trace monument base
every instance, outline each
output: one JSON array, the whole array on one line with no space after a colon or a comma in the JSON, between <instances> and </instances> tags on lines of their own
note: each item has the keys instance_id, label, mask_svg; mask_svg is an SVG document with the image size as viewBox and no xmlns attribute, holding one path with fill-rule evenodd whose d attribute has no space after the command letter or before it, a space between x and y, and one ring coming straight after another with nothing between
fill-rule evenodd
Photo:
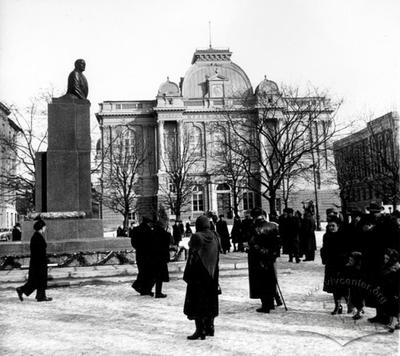
<instances>
[{"instance_id":1,"label":"monument base","mask_svg":"<svg viewBox=\"0 0 400 356\"><path fill-rule=\"evenodd\" d=\"M61 254L66 253L89 252L97 251L98 252L115 251L132 250L131 242L130 238L110 238L99 237L95 238L74 240L69 239L56 241L47 241L47 254ZM9 256L30 256L30 241L20 241L18 242L6 242L0 243L0 257Z\"/></svg>"},{"instance_id":2,"label":"monument base","mask_svg":"<svg viewBox=\"0 0 400 356\"><path fill-rule=\"evenodd\" d=\"M61 219L45 219L46 227L45 238L48 243L63 240L89 239L102 237L104 235L103 228L103 224L101 219L71 218L65 219L59 218ZM29 241L34 231L33 228L34 221L24 221L22 224L22 241Z\"/></svg>"}]
</instances>

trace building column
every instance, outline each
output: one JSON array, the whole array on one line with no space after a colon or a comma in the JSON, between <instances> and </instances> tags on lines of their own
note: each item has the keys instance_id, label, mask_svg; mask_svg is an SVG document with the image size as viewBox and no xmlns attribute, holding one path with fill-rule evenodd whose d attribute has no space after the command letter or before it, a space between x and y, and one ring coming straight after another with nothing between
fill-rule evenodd
<instances>
[{"instance_id":1,"label":"building column","mask_svg":"<svg viewBox=\"0 0 400 356\"><path fill-rule=\"evenodd\" d=\"M158 144L159 148L158 153L158 171L164 171L164 121L159 120L158 123Z\"/></svg>"},{"instance_id":2,"label":"building column","mask_svg":"<svg viewBox=\"0 0 400 356\"><path fill-rule=\"evenodd\" d=\"M181 120L177 120L177 141L180 156L184 151L184 146L183 148L184 143L183 130L183 125ZM185 142L185 144L188 144L188 142Z\"/></svg>"}]
</instances>

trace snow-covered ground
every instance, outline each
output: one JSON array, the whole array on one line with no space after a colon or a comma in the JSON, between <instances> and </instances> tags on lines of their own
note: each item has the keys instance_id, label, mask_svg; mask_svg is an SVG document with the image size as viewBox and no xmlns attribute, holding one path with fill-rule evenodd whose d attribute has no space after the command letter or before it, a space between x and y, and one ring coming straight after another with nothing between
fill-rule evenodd
<instances>
[{"instance_id":1,"label":"snow-covered ground","mask_svg":"<svg viewBox=\"0 0 400 356\"><path fill-rule=\"evenodd\" d=\"M216 335L205 340L188 341L185 337L194 331L194 323L188 320L182 312L185 292L185 283L179 278L165 284L164 291L169 296L165 299L156 299L137 295L129 283L50 289L47 294L55 299L47 303L37 303L32 296L20 303L14 290L0 290L0 355L342 355L398 355L399 331L391 335L384 326L369 324L366 319L374 315L374 311L367 308L364 318L355 322L348 313L337 316L330 315L333 305L331 295L322 292L323 268L318 257L315 262L289 263L284 255L278 262L280 285L289 310L280 307L268 314L255 313L260 301L248 299L248 282L246 270L237 270L221 278L220 314L216 321Z\"/></svg>"}]
</instances>

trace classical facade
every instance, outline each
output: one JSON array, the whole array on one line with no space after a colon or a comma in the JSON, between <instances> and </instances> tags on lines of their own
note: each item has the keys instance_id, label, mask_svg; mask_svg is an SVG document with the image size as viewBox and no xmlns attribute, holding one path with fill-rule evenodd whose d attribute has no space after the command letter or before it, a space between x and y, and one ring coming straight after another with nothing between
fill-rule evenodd
<instances>
[{"instance_id":1,"label":"classical facade","mask_svg":"<svg viewBox=\"0 0 400 356\"><path fill-rule=\"evenodd\" d=\"M12 228L18 219L16 208L16 201L15 192L11 191L7 188L7 183L5 177L1 175L5 173L8 174L16 169L16 162L17 158L14 152L9 149L9 144L5 144L14 141L18 133L21 129L16 125L14 121L9 118L10 110L5 105L0 102L0 141L1 145L0 150L0 207L0 229L8 229Z\"/></svg>"},{"instance_id":2,"label":"classical facade","mask_svg":"<svg viewBox=\"0 0 400 356\"><path fill-rule=\"evenodd\" d=\"M245 71L231 60L232 53L227 49L209 48L195 51L190 67L177 84L168 79L160 85L155 100L136 101L105 101L100 104L100 111L96 114L101 130L101 139L98 145L98 153L106 154L107 148L123 127L130 127L126 143L131 139L148 148L148 157L140 181L140 193L136 212L140 214L156 209L162 199L168 192L171 183L167 167L171 165L170 158L173 151L177 149L181 152L187 148L193 164L190 174L195 183L192 188L191 196L182 210L181 219L192 218L209 211L219 214L229 214L233 205L232 181L218 171L218 141L231 135L227 129L217 130L227 122L227 111L231 117L243 114L250 118L261 114L257 104L257 98L273 96L279 92L278 86L272 81L265 79L254 89ZM299 183L292 192L289 204L293 208L302 210L302 202L319 199L321 211L339 202L334 185L324 185L321 178L327 170L326 147L314 153L314 177L310 181L298 178ZM267 201L260 196L253 185L252 189L240 189L239 214L258 205L269 211ZM113 215L103 206L103 219L121 225L121 217ZM280 212L284 204L279 194L276 198L276 208ZM241 98L246 97L253 103L252 108L244 107ZM330 120L329 116L331 111L327 109L322 119L324 125Z\"/></svg>"},{"instance_id":3,"label":"classical facade","mask_svg":"<svg viewBox=\"0 0 400 356\"><path fill-rule=\"evenodd\" d=\"M371 201L384 205L388 213L395 206L399 207L400 202L399 139L399 116L397 112L390 112L367 123L365 128L333 143L335 163L337 169L340 192L343 207L350 211L356 209L364 210Z\"/></svg>"}]
</instances>

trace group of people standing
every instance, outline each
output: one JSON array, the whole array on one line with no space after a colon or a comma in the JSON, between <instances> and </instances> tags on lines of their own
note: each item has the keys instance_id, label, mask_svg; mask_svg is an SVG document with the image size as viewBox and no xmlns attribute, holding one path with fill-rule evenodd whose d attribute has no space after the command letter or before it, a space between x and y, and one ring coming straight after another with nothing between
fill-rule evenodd
<instances>
[{"instance_id":1,"label":"group of people standing","mask_svg":"<svg viewBox=\"0 0 400 356\"><path fill-rule=\"evenodd\" d=\"M327 230L323 237L323 245L321 249L321 259L325 266L324 291L333 294L335 306L332 315L341 314L343 310L340 300L345 299L348 305L348 312L355 310L353 318L356 320L362 317L364 306L376 308L377 315L368 321L387 323L390 331L400 328L399 319L400 255L400 213L396 212L390 216L381 214L381 208L370 205L370 214L353 213L351 222L345 223L336 216L328 216ZM278 282L275 263L281 252L289 255L289 262L298 261L303 254L306 261L314 260L316 247L315 238L315 223L310 212L305 212L304 216L295 216L292 209L286 209L281 217L277 221L268 221L266 214L262 209L255 208L243 222L236 217L231 235L240 236L241 248L248 253L249 292L252 299L260 299L261 305L256 311L262 313L268 313L277 306L284 304ZM197 218L194 232L190 229L189 251L183 278L187 285L183 311L187 318L195 321L195 332L187 338L191 340L204 339L208 336L215 336L214 318L219 314L218 295L222 293L219 284L219 254L225 251L222 235L227 236L223 222L213 227L208 216L202 215ZM138 271L137 277L131 286L141 295L162 298L168 297L162 291L163 282L169 282L168 264L170 257L170 244L174 243L174 239L162 222L143 217L141 224L130 230L131 244L135 248ZM36 299L40 302L52 300L46 296L47 278L47 267L46 244L43 234L47 225L42 219L34 223L34 232L30 242L31 254L28 282L16 289L19 299L23 302L23 295L29 295L37 289ZM220 223L225 221L220 216ZM151 291L155 285L155 292Z\"/></svg>"},{"instance_id":2,"label":"group of people standing","mask_svg":"<svg viewBox=\"0 0 400 356\"><path fill-rule=\"evenodd\" d=\"M332 314L340 314L344 311L341 302L344 298L348 306L347 313L354 313L353 319L357 320L362 317L364 305L376 309L376 316L367 320L373 323L382 323L388 325L389 331L393 332L399 325L399 313L400 265L399 261L400 245L400 215L398 211L391 215L383 215L381 207L370 203L369 214L363 214L359 212L353 212L350 223L346 223L336 216L328 217L327 230L323 237L323 245L321 249L321 256L322 262L325 266L324 291L332 293L335 305Z\"/></svg>"}]
</instances>

